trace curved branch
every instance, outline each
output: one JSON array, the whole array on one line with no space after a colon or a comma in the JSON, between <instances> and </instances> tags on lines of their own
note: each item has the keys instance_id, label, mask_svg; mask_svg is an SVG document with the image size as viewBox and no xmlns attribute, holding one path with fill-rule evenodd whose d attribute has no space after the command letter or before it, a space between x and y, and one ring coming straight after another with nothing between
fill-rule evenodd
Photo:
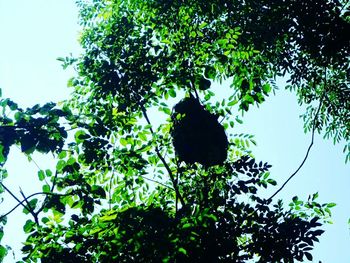
<instances>
[{"instance_id":1,"label":"curved branch","mask_svg":"<svg viewBox=\"0 0 350 263\"><path fill-rule=\"evenodd\" d=\"M306 161L309 155L311 149L314 143L314 137L316 129L316 124L319 113L322 106L323 100L326 93L326 92L324 89L322 97L320 98L320 102L317 110L313 120L313 125L312 130L311 141L304 158L300 165L299 166L294 173L290 175L290 176L278 190L269 198L267 200L268 204L287 184L299 171L302 168Z\"/></svg>"}]
</instances>

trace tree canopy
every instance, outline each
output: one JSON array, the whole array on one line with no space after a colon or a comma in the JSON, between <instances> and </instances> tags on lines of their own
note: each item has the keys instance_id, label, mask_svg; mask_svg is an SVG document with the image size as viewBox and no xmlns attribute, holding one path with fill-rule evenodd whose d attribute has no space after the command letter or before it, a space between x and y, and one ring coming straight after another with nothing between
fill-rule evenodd
<instances>
[{"instance_id":1,"label":"tree canopy","mask_svg":"<svg viewBox=\"0 0 350 263\"><path fill-rule=\"evenodd\" d=\"M350 121L349 65L350 33L349 6L346 1L246 1L224 0L202 1L81 0L76 2L80 9L80 24L83 29L79 40L83 49L81 57L58 57L64 68L73 67L77 74L67 82L73 91L72 96L62 104L49 103L24 109L8 98L1 99L0 135L1 191L12 192L6 185L7 172L3 166L13 145L17 145L29 158L33 152L52 153L57 160L56 170L38 170L38 177L42 183L42 192L15 198L29 218L24 227L27 238L22 249L25 262L99 262L246 262L287 262L311 260L314 243L323 232L321 225L328 222L334 203L319 204L315 193L304 201L295 196L288 207L274 197L284 186L268 199L260 197L259 190L278 183L270 176L268 163L255 159L248 145L256 143L251 134L231 135L241 121L242 113L263 102L277 89L276 78L287 78L287 89L296 94L300 103L307 106L303 118L306 131L323 133L324 137L343 142L346 162L350 160ZM226 98L219 102L211 84L230 82L229 87L221 86ZM0 245L0 260L6 255L6 248ZM1 218L1 223L6 224L6 213ZM0 227L0 241L4 233Z\"/></svg>"}]
</instances>

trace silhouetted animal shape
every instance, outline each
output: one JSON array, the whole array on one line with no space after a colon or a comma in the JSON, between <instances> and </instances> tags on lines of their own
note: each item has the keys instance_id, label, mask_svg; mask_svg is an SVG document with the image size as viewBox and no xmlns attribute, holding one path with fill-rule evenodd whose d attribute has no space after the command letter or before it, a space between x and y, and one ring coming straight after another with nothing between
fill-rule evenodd
<instances>
[{"instance_id":1,"label":"silhouetted animal shape","mask_svg":"<svg viewBox=\"0 0 350 263\"><path fill-rule=\"evenodd\" d=\"M174 107L172 116L173 126L171 133L173 140L175 151L180 160L190 164L197 162L207 167L223 163L227 157L228 141L223 126L218 122L217 117L206 110L197 99L192 96L182 100Z\"/></svg>"}]
</instances>

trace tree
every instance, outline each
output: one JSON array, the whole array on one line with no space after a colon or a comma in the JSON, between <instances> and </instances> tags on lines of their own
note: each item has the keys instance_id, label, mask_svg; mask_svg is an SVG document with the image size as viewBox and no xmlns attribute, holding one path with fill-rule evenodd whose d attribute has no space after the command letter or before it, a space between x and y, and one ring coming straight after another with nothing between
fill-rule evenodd
<instances>
[{"instance_id":1,"label":"tree","mask_svg":"<svg viewBox=\"0 0 350 263\"><path fill-rule=\"evenodd\" d=\"M252 105L262 103L275 88L274 81L279 76L289 77L289 89L296 92L301 103L310 104L304 117L306 130L313 132L325 130L325 137L349 140L348 68L349 40L346 4L341 2L301 3L297 1L148 1L77 1L81 11L80 22L84 29L80 40L85 53L80 57L60 58L64 67L74 66L78 74L67 83L75 89L72 98L63 105L49 104L23 109L9 99L0 100L5 113L1 119L1 162L5 163L11 145L19 145L22 151L29 156L35 151L46 153L52 152L57 158L56 171L39 171L38 175L43 184L43 192L24 197L23 201L16 197L24 212L31 215L24 227L28 237L23 248L26 261L65 262L243 262L252 259L259 262L291 262L295 260L312 259L311 251L314 243L323 232L319 227L329 219L331 204L318 204L314 195L304 202L294 197L289 209L285 209L281 200L259 198L259 188L277 184L268 173L269 164L255 160L248 146L254 142L252 135L228 136L227 147L225 139L212 138L223 143L211 143L203 133L209 131L206 127L225 127L227 135L240 121L240 112L247 111ZM232 80L232 85L225 100L217 102L211 87L213 81ZM195 140L197 150L189 157L184 156L178 145L187 146ZM227 158L217 158L215 145L223 145ZM171 110L171 105L182 100L191 102L183 109L181 102ZM11 192L2 181L0 190ZM6 254L6 248L0 247L0 256ZM161 121L154 120L154 108ZM2 179L7 176L6 170L2 169ZM345 148L349 160L349 144ZM193 124L200 115L201 122ZM37 195L45 196L39 202Z\"/></svg>"}]
</instances>

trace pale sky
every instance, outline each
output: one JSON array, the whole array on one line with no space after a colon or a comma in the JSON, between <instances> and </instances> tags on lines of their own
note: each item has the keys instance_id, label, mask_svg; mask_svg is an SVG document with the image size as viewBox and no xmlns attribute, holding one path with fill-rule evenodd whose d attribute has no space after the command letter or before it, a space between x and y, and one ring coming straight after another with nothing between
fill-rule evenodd
<instances>
[{"instance_id":1,"label":"pale sky","mask_svg":"<svg viewBox=\"0 0 350 263\"><path fill-rule=\"evenodd\" d=\"M78 34L77 11L73 0L0 0L0 86L4 97L9 97L24 107L51 101L59 101L68 97L70 92L66 85L67 81L74 73L70 71L63 71L57 57L65 56L70 53L79 54L80 50L77 41ZM346 221L350 218L350 193L348 189L350 185L350 164L344 165L345 156L342 152L342 145L333 146L332 142L323 140L321 136L316 136L314 146L304 167L276 198L282 198L287 206L293 196L298 195L300 199L306 199L309 194L319 192L320 197L319 203L334 202L338 204L333 210L333 218L334 224L325 226L326 232L322 235L313 252L315 262L321 259L323 263L350 263L350 232ZM303 134L302 120L298 116L303 112L297 104L295 95L285 91L282 86L276 96L272 96L259 108L251 109L244 117L244 124L237 129L237 133L243 132L255 135L258 146L253 148L253 152L258 160L266 161L273 165L271 172L272 176L281 185L298 166L303 159L310 141L310 134ZM7 164L10 176L3 182L17 194L20 185L27 195L39 190L35 182L37 170L33 163L28 163L23 155L12 151ZM16 254L20 246L20 241L25 241L22 227L25 221L20 209L8 217L9 222L6 228L3 243L12 246ZM53 167L53 162L46 156L36 154L35 158L42 169ZM6 194L4 203L0 204L0 214L5 213L15 204ZM277 187L264 193L268 196L275 191ZM10 255L4 262L15 262Z\"/></svg>"}]
</instances>

